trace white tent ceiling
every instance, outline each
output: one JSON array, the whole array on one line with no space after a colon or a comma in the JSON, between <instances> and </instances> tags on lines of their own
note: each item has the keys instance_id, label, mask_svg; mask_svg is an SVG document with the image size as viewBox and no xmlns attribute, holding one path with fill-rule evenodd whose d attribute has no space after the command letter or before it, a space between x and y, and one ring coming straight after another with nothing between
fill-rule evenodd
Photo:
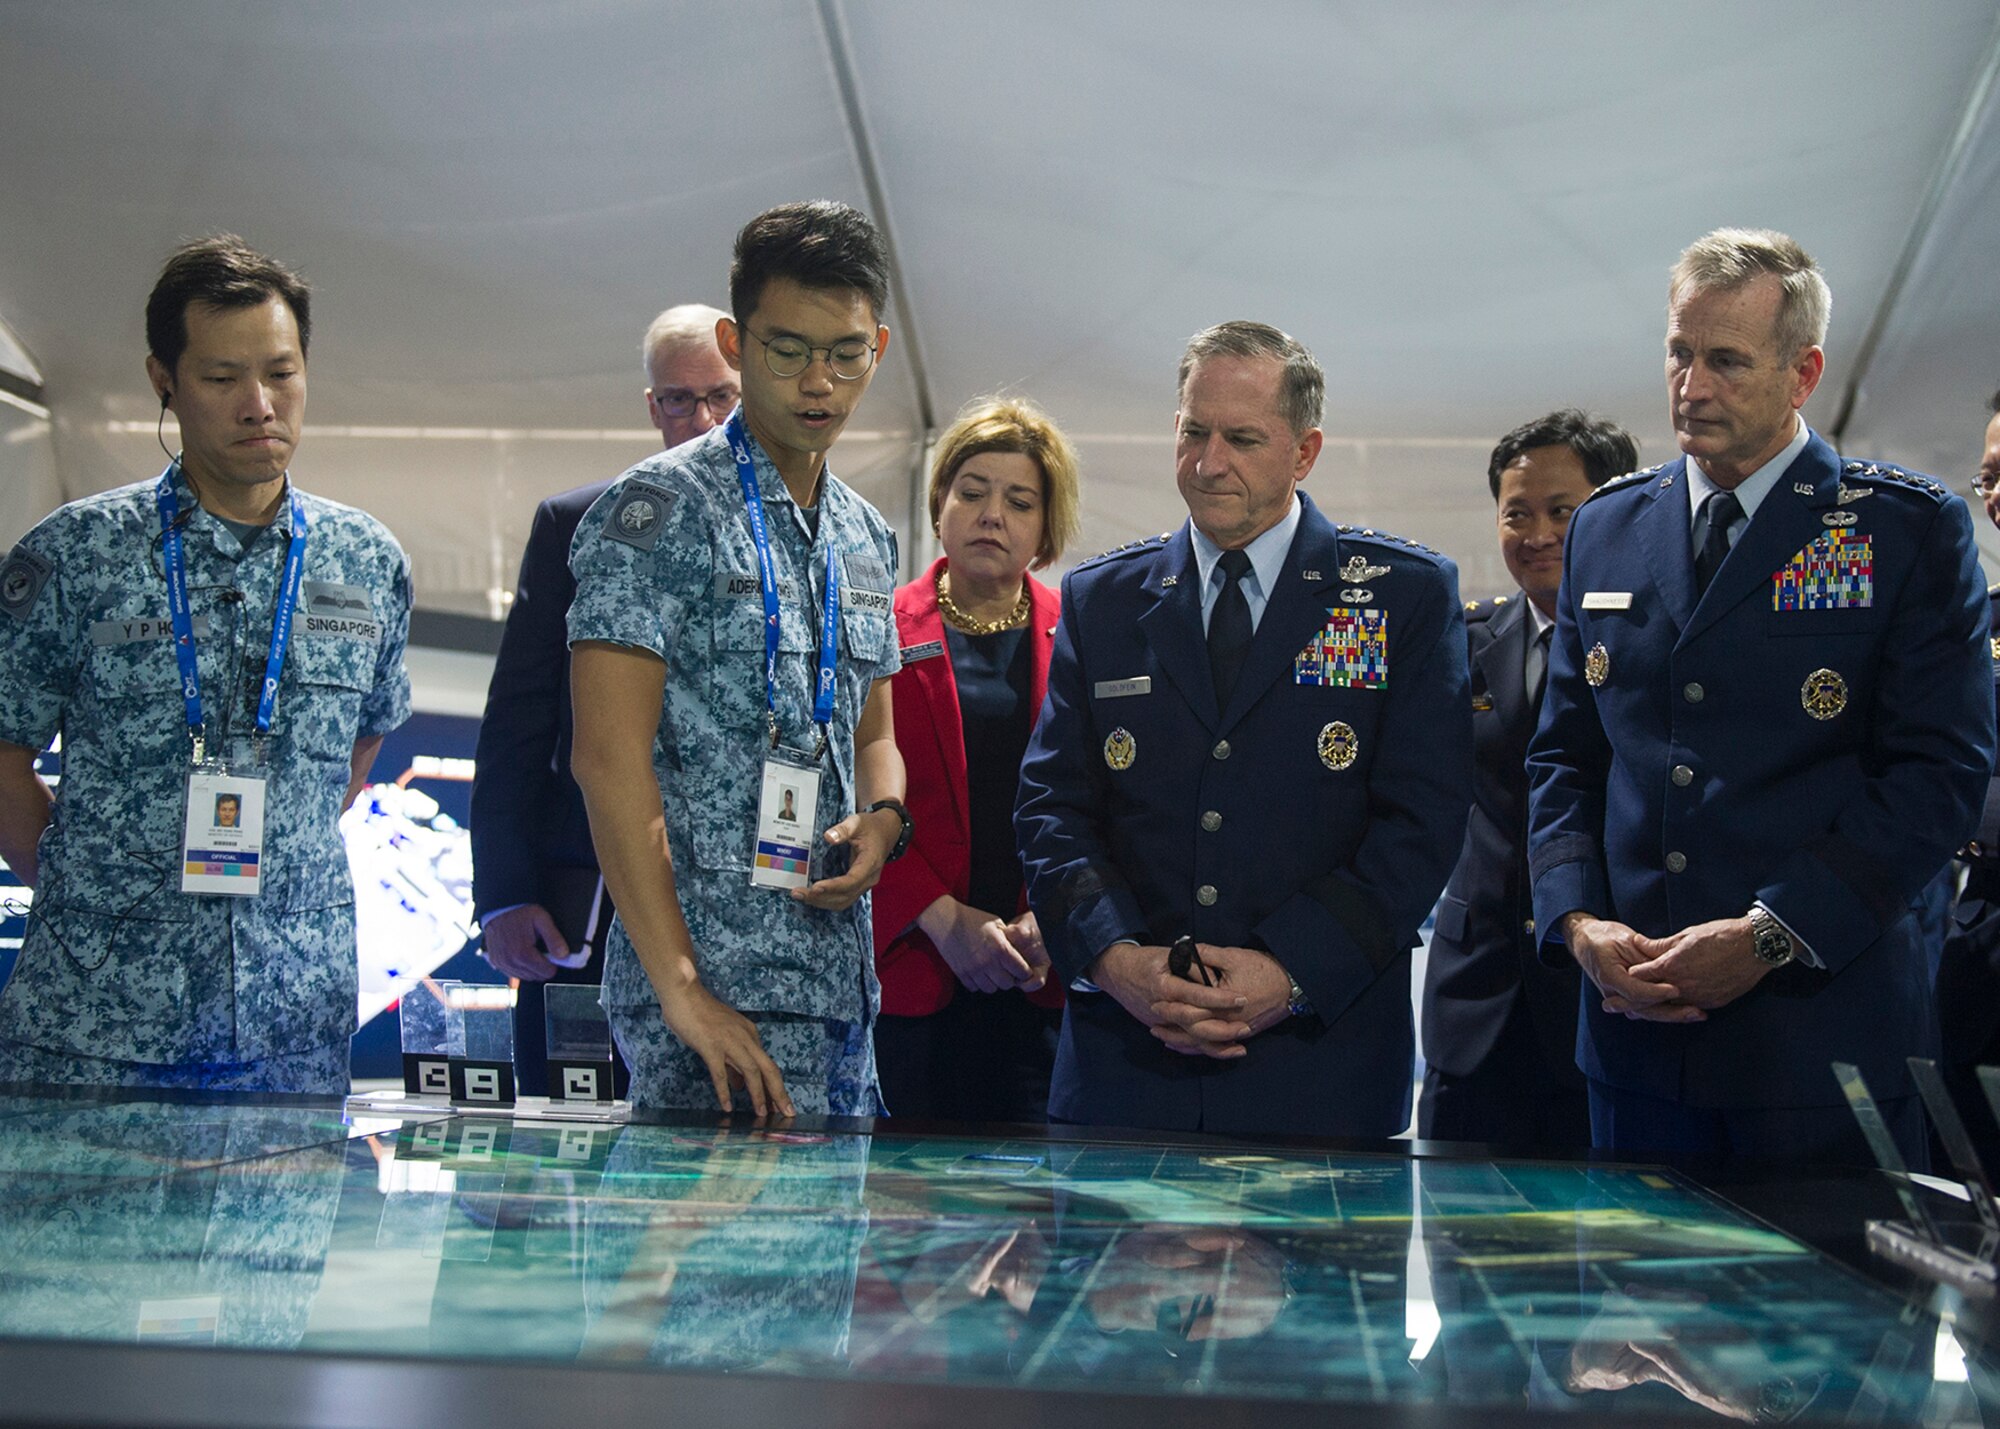
<instances>
[{"instance_id":1,"label":"white tent ceiling","mask_svg":"<svg viewBox=\"0 0 2000 1429\"><path fill-rule=\"evenodd\" d=\"M907 567L928 534L910 519L925 430L970 397L1005 386L1038 397L1082 441L1088 492L1082 554L1179 521L1168 447L1174 361L1189 332L1225 317L1262 317L1301 336L1328 368L1330 445L1308 488L1336 514L1431 541L1460 559L1468 595L1503 589L1482 471L1497 434L1556 405L1583 404L1631 426L1651 460L1671 454L1658 359L1666 266L1686 240L1720 223L1783 227L1815 251L1836 293L1829 380L1806 414L1854 453L1904 460L1964 484L2000 369L2000 100L1989 87L2000 37L1995 0L1937 0L1901 7L1781 0L1632 3L954 3L950 0L728 0L724 5L609 1L8 0L0 11L0 311L39 368L49 424L0 411L0 481L30 495L0 506L4 543L51 503L157 470L140 309L160 258L181 237L228 228L305 269L319 290L303 483L383 516L414 555L422 606L487 614L510 583L535 500L614 473L649 450L636 343L648 318L672 301L723 302L729 241L744 218L785 198L842 197L887 220L901 263L896 349L834 462L903 529Z\"/></svg>"}]
</instances>

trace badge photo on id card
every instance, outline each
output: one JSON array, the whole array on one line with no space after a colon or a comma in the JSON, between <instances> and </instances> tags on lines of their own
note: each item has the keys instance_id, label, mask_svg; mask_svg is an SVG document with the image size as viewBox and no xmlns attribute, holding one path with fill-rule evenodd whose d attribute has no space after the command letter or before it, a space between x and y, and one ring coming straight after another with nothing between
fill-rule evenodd
<instances>
[{"instance_id":1,"label":"badge photo on id card","mask_svg":"<svg viewBox=\"0 0 2000 1429\"><path fill-rule=\"evenodd\" d=\"M820 771L785 751L776 751L764 760L751 875L751 885L787 889L805 887L811 880L811 864L820 834L816 825Z\"/></svg>"},{"instance_id":2,"label":"badge photo on id card","mask_svg":"<svg viewBox=\"0 0 2000 1429\"><path fill-rule=\"evenodd\" d=\"M188 778L185 812L181 892L254 897L261 891L261 857L266 781L260 776L233 773L220 767L194 770Z\"/></svg>"}]
</instances>

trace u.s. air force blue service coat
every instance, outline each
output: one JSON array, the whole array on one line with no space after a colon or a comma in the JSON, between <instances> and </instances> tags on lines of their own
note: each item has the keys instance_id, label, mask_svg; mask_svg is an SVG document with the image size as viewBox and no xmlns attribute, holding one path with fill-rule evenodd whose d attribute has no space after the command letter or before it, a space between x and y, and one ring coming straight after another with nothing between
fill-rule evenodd
<instances>
[{"instance_id":1,"label":"u.s. air force blue service coat","mask_svg":"<svg viewBox=\"0 0 2000 1429\"><path fill-rule=\"evenodd\" d=\"M740 1011L777 1012L862 1024L879 1008L868 898L843 911L813 910L780 891L748 884L766 739L764 614L755 545L724 427L635 465L597 500L581 521L570 555L578 590L567 621L570 640L607 642L648 650L667 663L665 698L653 751L678 894L707 989ZM783 747L810 753L815 743L812 709L827 545L833 546L839 591L836 704L819 790L818 827L829 827L854 811L853 732L873 682L900 669L892 606L896 552L894 535L877 511L828 471L822 479L817 535L810 541L784 481L751 439L782 607L775 707ZM657 1001L621 921L614 920L608 943L603 1002L612 1013L639 1012L657 1022Z\"/></svg>"},{"instance_id":2,"label":"u.s. air force blue service coat","mask_svg":"<svg viewBox=\"0 0 2000 1429\"><path fill-rule=\"evenodd\" d=\"M1561 956L1561 917L1576 909L1613 917L1652 937L1743 913L1761 899L1826 965L1789 964L1698 1025L1664 1025L1605 1013L1586 984L1577 1049L1582 1070L1609 1085L1698 1107L1805 1107L1840 1101L1829 1059L1857 1062L1878 1095L1910 1093L1905 1057L1936 1052L1921 892L1974 829L1992 763L1995 727L1984 592L1965 504L1933 481L1889 466L1845 462L1816 435L1768 493L1698 604L1695 599L1685 458L1603 487L1572 519L1542 721L1529 753L1535 915L1549 954Z\"/></svg>"},{"instance_id":3,"label":"u.s. air force blue service coat","mask_svg":"<svg viewBox=\"0 0 2000 1429\"><path fill-rule=\"evenodd\" d=\"M356 739L388 733L409 716L409 684L403 663L411 598L408 560L386 528L364 512L300 492L309 527L301 593L275 711L266 796L261 895L249 898L181 894L179 874L190 742L173 648L154 481L75 501L50 515L24 537L0 573L0 738L39 751L60 730L64 765L56 805L39 847L39 884L22 954L0 1004L0 1040L138 1064L243 1063L343 1042L354 1030L357 980L352 881L337 824ZM178 476L190 600L211 752L239 751L252 730L291 528L289 502L248 552Z\"/></svg>"},{"instance_id":4,"label":"u.s. air force blue service coat","mask_svg":"<svg viewBox=\"0 0 2000 1429\"><path fill-rule=\"evenodd\" d=\"M1204 943L1265 948L1294 976L1315 1009L1252 1038L1245 1059L1221 1061L1172 1053L1107 994L1086 991L1069 999L1055 1071L1050 1112L1067 1120L1161 1128L1389 1136L1406 1126L1412 1052L1407 952L1459 853L1472 783L1465 630L1451 561L1397 538L1333 527L1303 495L1304 514L1226 708L1218 709L1206 651L1197 568L1188 529L1086 562L1067 576L1044 709L1024 763L1017 823L1031 902L1058 976L1073 984L1104 949L1122 938L1157 946L1188 932Z\"/></svg>"}]
</instances>

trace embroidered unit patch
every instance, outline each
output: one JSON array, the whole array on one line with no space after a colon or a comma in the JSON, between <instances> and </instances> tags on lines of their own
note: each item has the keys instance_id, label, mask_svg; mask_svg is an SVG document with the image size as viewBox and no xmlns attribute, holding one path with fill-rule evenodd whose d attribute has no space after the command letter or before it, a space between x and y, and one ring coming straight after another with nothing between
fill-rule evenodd
<instances>
[{"instance_id":1,"label":"embroidered unit patch","mask_svg":"<svg viewBox=\"0 0 2000 1429\"><path fill-rule=\"evenodd\" d=\"M1294 660L1294 679L1296 684L1342 687L1385 688L1388 674L1387 611L1375 608L1331 607L1327 625L1314 636Z\"/></svg>"},{"instance_id":2,"label":"embroidered unit patch","mask_svg":"<svg viewBox=\"0 0 2000 1429\"><path fill-rule=\"evenodd\" d=\"M1773 610L1796 611L1871 607L1873 590L1872 537L1852 530L1830 529L1806 546L1773 574Z\"/></svg>"}]
</instances>

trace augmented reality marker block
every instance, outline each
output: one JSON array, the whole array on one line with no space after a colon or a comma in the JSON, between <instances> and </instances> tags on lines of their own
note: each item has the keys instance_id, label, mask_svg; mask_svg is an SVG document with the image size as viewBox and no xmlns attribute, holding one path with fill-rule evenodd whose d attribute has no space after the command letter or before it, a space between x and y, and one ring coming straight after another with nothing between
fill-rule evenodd
<instances>
[{"instance_id":1,"label":"augmented reality marker block","mask_svg":"<svg viewBox=\"0 0 2000 1429\"><path fill-rule=\"evenodd\" d=\"M514 991L511 987L461 984L452 989L448 998L452 1012L461 1019L463 1030L462 1051L449 1059L449 1095L455 1104L497 1106L514 1104L516 1097L513 1032Z\"/></svg>"},{"instance_id":2,"label":"augmented reality marker block","mask_svg":"<svg viewBox=\"0 0 2000 1429\"><path fill-rule=\"evenodd\" d=\"M400 1000L399 1016L405 1092L412 1095L450 1096L451 1090L449 1066L451 1058L465 1054L463 1019L451 1002L453 990L462 986L459 982L424 979L407 991Z\"/></svg>"},{"instance_id":3,"label":"augmented reality marker block","mask_svg":"<svg viewBox=\"0 0 2000 1429\"><path fill-rule=\"evenodd\" d=\"M614 1100L612 1038L607 1016L600 1004L600 988L586 984L550 984L544 990L550 1100L607 1103Z\"/></svg>"}]
</instances>

